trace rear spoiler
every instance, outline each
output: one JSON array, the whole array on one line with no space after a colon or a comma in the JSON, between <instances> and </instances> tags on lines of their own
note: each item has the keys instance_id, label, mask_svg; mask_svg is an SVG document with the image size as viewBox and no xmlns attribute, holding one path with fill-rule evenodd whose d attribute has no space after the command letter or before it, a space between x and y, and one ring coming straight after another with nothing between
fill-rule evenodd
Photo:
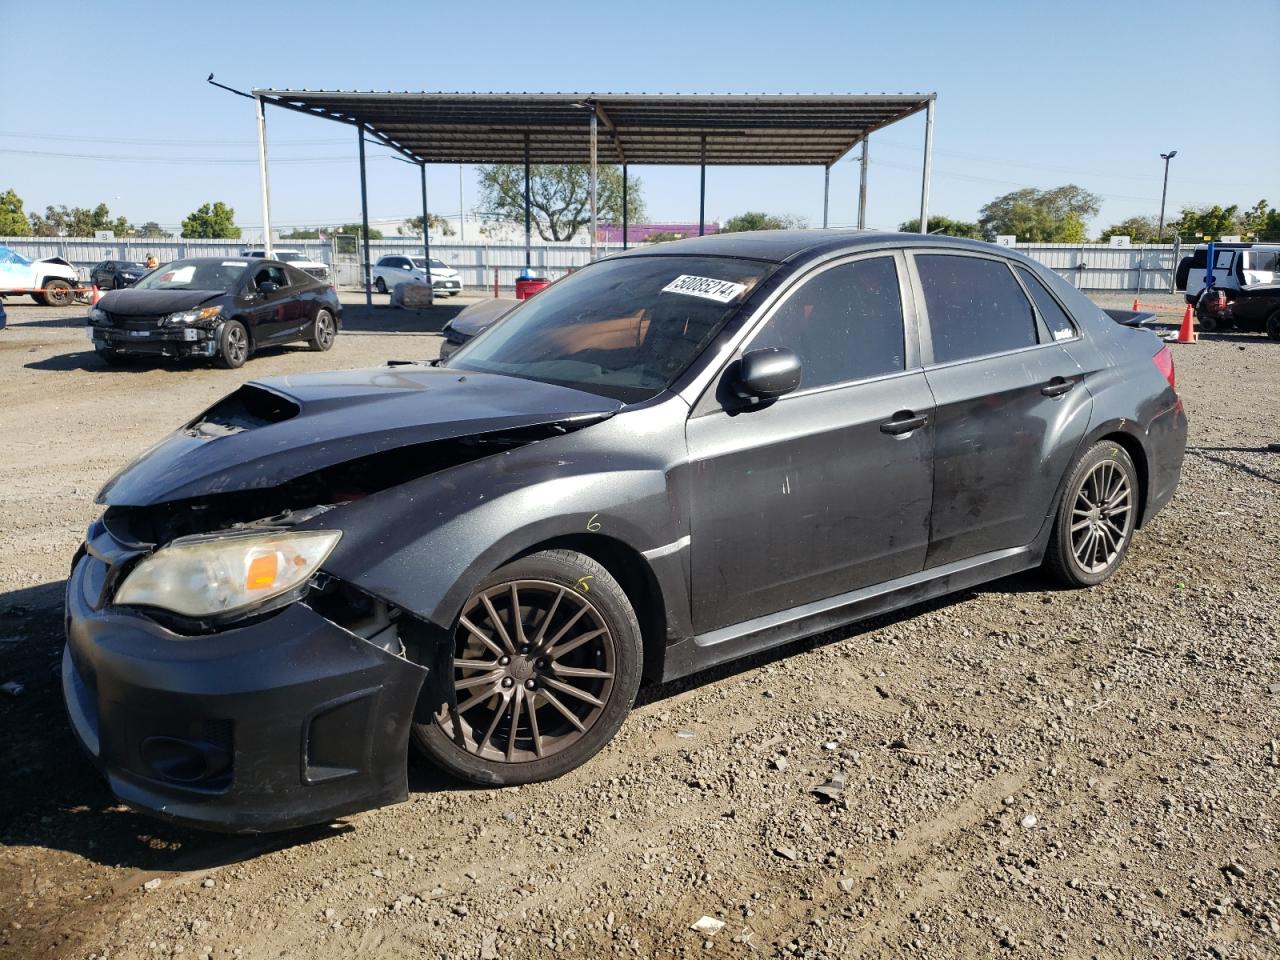
<instances>
[{"instance_id":1,"label":"rear spoiler","mask_svg":"<svg viewBox=\"0 0 1280 960\"><path fill-rule=\"evenodd\" d=\"M1152 312L1115 309L1104 309L1104 313L1117 323L1125 326L1136 327L1143 327L1157 321L1156 315Z\"/></svg>"}]
</instances>

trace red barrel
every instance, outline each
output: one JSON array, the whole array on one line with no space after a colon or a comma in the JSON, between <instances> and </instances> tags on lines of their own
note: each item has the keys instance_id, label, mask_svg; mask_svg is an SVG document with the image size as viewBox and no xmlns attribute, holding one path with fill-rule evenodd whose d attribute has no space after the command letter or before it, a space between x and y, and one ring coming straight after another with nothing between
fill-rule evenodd
<instances>
[{"instance_id":1,"label":"red barrel","mask_svg":"<svg viewBox=\"0 0 1280 960\"><path fill-rule=\"evenodd\" d=\"M518 278L515 283L515 295L517 300L523 300L529 298L549 285L550 281L543 278L529 278L531 279Z\"/></svg>"}]
</instances>

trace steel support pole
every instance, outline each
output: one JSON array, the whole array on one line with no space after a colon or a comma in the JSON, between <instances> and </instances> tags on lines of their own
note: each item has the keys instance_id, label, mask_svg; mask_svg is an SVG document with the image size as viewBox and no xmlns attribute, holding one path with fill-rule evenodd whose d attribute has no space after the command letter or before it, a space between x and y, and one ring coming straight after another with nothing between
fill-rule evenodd
<instances>
[{"instance_id":1,"label":"steel support pole","mask_svg":"<svg viewBox=\"0 0 1280 960\"><path fill-rule=\"evenodd\" d=\"M590 218L590 256L593 263L598 257L598 203L597 194L598 176L597 129L598 125L597 112L592 108L590 115L590 161L589 184Z\"/></svg>"},{"instance_id":2,"label":"steel support pole","mask_svg":"<svg viewBox=\"0 0 1280 960\"><path fill-rule=\"evenodd\" d=\"M628 195L628 165L624 162L622 167L622 246L624 251L628 249L629 204Z\"/></svg>"},{"instance_id":3,"label":"steel support pole","mask_svg":"<svg viewBox=\"0 0 1280 960\"><path fill-rule=\"evenodd\" d=\"M824 183L823 214L822 225L825 230L828 226L829 200L830 165L824 166Z\"/></svg>"},{"instance_id":4,"label":"steel support pole","mask_svg":"<svg viewBox=\"0 0 1280 960\"><path fill-rule=\"evenodd\" d=\"M1163 233L1165 221L1168 175L1171 156L1164 156L1164 172L1160 213L1158 232L1158 243L1163 243Z\"/></svg>"},{"instance_id":5,"label":"steel support pole","mask_svg":"<svg viewBox=\"0 0 1280 960\"><path fill-rule=\"evenodd\" d=\"M923 172L922 177L920 224L920 233L928 235L928 207L932 157L932 145L935 111L935 100L931 99L927 103Z\"/></svg>"},{"instance_id":6,"label":"steel support pole","mask_svg":"<svg viewBox=\"0 0 1280 960\"><path fill-rule=\"evenodd\" d=\"M868 138L863 136L860 163L859 194L857 223L858 229L866 229L866 217L869 158L868 154L869 142Z\"/></svg>"},{"instance_id":7,"label":"steel support pole","mask_svg":"<svg viewBox=\"0 0 1280 960\"><path fill-rule=\"evenodd\" d=\"M524 221L525 243L525 272L527 276L531 267L531 178L530 155L530 139L527 132L524 137Z\"/></svg>"},{"instance_id":8,"label":"steel support pole","mask_svg":"<svg viewBox=\"0 0 1280 960\"><path fill-rule=\"evenodd\" d=\"M358 128L358 139L362 219L363 263L363 281L366 297L366 306L372 306L371 271L369 244L369 236L365 147L365 133L362 123Z\"/></svg>"},{"instance_id":9,"label":"steel support pole","mask_svg":"<svg viewBox=\"0 0 1280 960\"><path fill-rule=\"evenodd\" d=\"M273 254L268 167L264 104L261 96L255 96L258 143L258 155L260 171L260 184L263 230L263 246L266 257L272 258Z\"/></svg>"},{"instance_id":10,"label":"steel support pole","mask_svg":"<svg viewBox=\"0 0 1280 960\"><path fill-rule=\"evenodd\" d=\"M424 256L426 260L426 276L431 284L431 264L429 238L429 218L425 166L425 162L420 164L421 180L421 191L423 234L423 242Z\"/></svg>"},{"instance_id":11,"label":"steel support pole","mask_svg":"<svg viewBox=\"0 0 1280 960\"><path fill-rule=\"evenodd\" d=\"M703 236L705 232L705 182L706 160L706 138L704 134L701 139L700 174L699 226L699 236Z\"/></svg>"}]
</instances>

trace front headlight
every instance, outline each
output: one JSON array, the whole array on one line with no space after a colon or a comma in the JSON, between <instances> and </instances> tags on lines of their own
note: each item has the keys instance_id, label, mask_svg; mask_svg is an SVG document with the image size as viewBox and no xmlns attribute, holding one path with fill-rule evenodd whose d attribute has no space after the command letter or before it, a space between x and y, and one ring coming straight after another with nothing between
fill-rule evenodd
<instances>
[{"instance_id":1,"label":"front headlight","mask_svg":"<svg viewBox=\"0 0 1280 960\"><path fill-rule=\"evenodd\" d=\"M246 609L287 592L305 583L319 568L341 538L341 532L326 530L223 535L175 541L139 563L124 581L115 596L115 603L157 607L193 618L231 614Z\"/></svg>"},{"instance_id":2,"label":"front headlight","mask_svg":"<svg viewBox=\"0 0 1280 960\"><path fill-rule=\"evenodd\" d=\"M108 321L108 316L107 312L98 307L93 307L89 312L88 317L88 321L98 323Z\"/></svg>"},{"instance_id":3,"label":"front headlight","mask_svg":"<svg viewBox=\"0 0 1280 960\"><path fill-rule=\"evenodd\" d=\"M222 310L220 305L177 312L169 315L164 320L165 325L181 325L201 322L217 318Z\"/></svg>"}]
</instances>

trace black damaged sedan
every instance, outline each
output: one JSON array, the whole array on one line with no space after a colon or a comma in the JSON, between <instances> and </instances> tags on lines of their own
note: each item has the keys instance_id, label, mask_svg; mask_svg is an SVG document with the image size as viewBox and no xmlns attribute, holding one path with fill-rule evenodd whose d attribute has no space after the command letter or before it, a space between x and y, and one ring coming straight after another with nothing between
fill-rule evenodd
<instances>
[{"instance_id":1,"label":"black damaged sedan","mask_svg":"<svg viewBox=\"0 0 1280 960\"><path fill-rule=\"evenodd\" d=\"M620 728L641 684L667 680L870 616L1042 565L1061 584L1090 587L1115 573L1138 530L1171 498L1178 480L1187 426L1168 349L1150 332L1114 321L1057 276L1013 251L944 237L812 231L725 235L662 245L599 261L528 300L439 366L412 363L266 380L242 386L140 457L109 482L68 581L63 686L74 732L125 803L177 821L237 832L287 828L405 799L411 744L452 775L483 785L519 784L557 776L589 760Z\"/></svg>"},{"instance_id":2,"label":"black damaged sedan","mask_svg":"<svg viewBox=\"0 0 1280 960\"><path fill-rule=\"evenodd\" d=\"M111 365L139 356L160 356L174 358L214 358L223 367L238 368L260 347L303 341L318 352L330 349L340 328L341 306L335 288L283 262L257 259L191 258L162 265L130 288L110 291L88 312L89 336L99 357Z\"/></svg>"}]
</instances>

